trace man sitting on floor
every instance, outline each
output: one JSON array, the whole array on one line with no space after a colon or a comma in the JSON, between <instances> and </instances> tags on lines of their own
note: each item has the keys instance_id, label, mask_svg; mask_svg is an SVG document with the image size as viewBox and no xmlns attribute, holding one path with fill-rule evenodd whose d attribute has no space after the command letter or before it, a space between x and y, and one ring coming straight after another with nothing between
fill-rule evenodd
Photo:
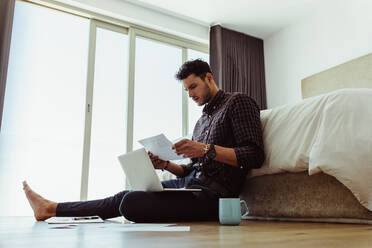
<instances>
[{"instance_id":1,"label":"man sitting on floor","mask_svg":"<svg viewBox=\"0 0 372 248\"><path fill-rule=\"evenodd\" d=\"M194 128L192 140L184 139L174 144L172 148L180 155L191 159L191 163L184 165L162 160L150 153L150 157L155 169L165 169L177 176L177 179L162 181L163 186L167 188L201 188L202 192L164 192L122 191L113 196L97 200L58 203L50 201L40 196L29 187L27 183L23 182L25 193L37 220L44 220L53 216L86 216L97 215L104 219L122 216L129 220L136 222L161 222L218 220L218 199L222 197L238 197L243 187L248 171L253 168L259 168L264 160L264 151L259 109L255 101L246 94L238 93L227 93L218 89L208 64L198 59L183 64L176 76L182 83L189 96L200 106L204 105L203 113Z\"/></svg>"}]
</instances>

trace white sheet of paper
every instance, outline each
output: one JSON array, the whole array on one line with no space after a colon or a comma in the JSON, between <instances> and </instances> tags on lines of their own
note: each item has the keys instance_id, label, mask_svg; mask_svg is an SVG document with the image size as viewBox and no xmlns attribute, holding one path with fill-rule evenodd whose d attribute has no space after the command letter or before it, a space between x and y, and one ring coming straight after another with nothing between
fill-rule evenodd
<instances>
[{"instance_id":1,"label":"white sheet of paper","mask_svg":"<svg viewBox=\"0 0 372 248\"><path fill-rule=\"evenodd\" d=\"M104 221L98 216L86 216L84 217L51 217L45 220L48 224L70 224L89 223L103 223Z\"/></svg>"},{"instance_id":2,"label":"white sheet of paper","mask_svg":"<svg viewBox=\"0 0 372 248\"><path fill-rule=\"evenodd\" d=\"M167 160L177 160L184 159L184 157L180 155L177 155L175 151L171 148L173 144L172 143L164 134L159 134L161 135L158 135L143 139L138 141L140 144L144 146L147 151L149 151L160 158L160 159Z\"/></svg>"}]
</instances>

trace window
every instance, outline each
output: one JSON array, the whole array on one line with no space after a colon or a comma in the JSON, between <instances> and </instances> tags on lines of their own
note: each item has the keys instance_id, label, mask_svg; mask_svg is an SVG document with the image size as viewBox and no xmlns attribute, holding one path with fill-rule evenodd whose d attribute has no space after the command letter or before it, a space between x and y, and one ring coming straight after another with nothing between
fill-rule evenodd
<instances>
[{"instance_id":1,"label":"window","mask_svg":"<svg viewBox=\"0 0 372 248\"><path fill-rule=\"evenodd\" d=\"M92 121L89 172L88 199L94 199L106 197L116 193L124 189L125 184L124 175L118 161L117 156L126 152L127 85L128 71L128 35L101 28L97 28L96 41L95 68L92 110Z\"/></svg>"},{"instance_id":2,"label":"window","mask_svg":"<svg viewBox=\"0 0 372 248\"><path fill-rule=\"evenodd\" d=\"M84 18L21 1L16 2L1 133L0 139L0 215L32 215L32 210L27 203L22 188L22 181L27 180L32 188L48 199L58 202L103 198L125 189L125 176L116 157L131 150L131 140L133 136L133 149L140 148L137 140L163 132L171 141L178 138L187 132L187 106L181 97L184 93L182 85L174 77L181 64L189 43L160 35L134 29L131 33L139 36L129 37L127 29L99 21ZM194 123L201 113L201 108L189 103L190 123ZM208 58L207 54L189 49L189 58ZM137 49L129 50L129 42ZM133 112L127 111L133 106ZM193 44L191 46L197 49L197 45ZM129 82L128 78L135 78Z\"/></svg>"},{"instance_id":3,"label":"window","mask_svg":"<svg viewBox=\"0 0 372 248\"><path fill-rule=\"evenodd\" d=\"M133 150L138 149L141 145L137 141L143 138L163 133L171 140L178 138L182 135L182 84L175 79L175 74L182 63L182 49L158 42L138 37L137 36L136 41L135 83L134 106L134 119Z\"/></svg>"},{"instance_id":4,"label":"window","mask_svg":"<svg viewBox=\"0 0 372 248\"><path fill-rule=\"evenodd\" d=\"M32 211L26 202L22 187L22 180L28 180L31 186L44 196L55 201L79 200L83 143L85 96L87 65L89 21L75 16L22 2L16 1L7 83L4 106L3 125L0 135L0 192L1 198L0 215L31 215Z\"/></svg>"}]
</instances>

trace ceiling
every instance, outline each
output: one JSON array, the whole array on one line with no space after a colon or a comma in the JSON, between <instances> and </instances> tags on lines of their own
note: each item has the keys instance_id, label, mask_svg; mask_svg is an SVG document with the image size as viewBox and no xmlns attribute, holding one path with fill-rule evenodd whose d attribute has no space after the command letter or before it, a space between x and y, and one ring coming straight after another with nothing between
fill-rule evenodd
<instances>
[{"instance_id":1,"label":"ceiling","mask_svg":"<svg viewBox=\"0 0 372 248\"><path fill-rule=\"evenodd\" d=\"M264 39L283 28L299 20L305 16L311 14L325 0L231 0L141 0L121 0L148 8L177 17L208 26L218 24L231 29Z\"/></svg>"}]
</instances>

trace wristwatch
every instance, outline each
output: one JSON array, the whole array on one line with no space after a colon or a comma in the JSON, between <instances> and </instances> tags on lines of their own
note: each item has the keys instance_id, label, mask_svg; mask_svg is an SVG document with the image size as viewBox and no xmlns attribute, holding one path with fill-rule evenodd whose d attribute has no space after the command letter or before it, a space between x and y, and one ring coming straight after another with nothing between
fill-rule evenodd
<instances>
[{"instance_id":1,"label":"wristwatch","mask_svg":"<svg viewBox=\"0 0 372 248\"><path fill-rule=\"evenodd\" d=\"M208 150L205 149L206 153L205 151L205 157L211 160L213 160L216 156L216 151L214 145L215 144L211 144L206 146L209 146Z\"/></svg>"},{"instance_id":2,"label":"wristwatch","mask_svg":"<svg viewBox=\"0 0 372 248\"><path fill-rule=\"evenodd\" d=\"M161 169L162 171L167 170L168 166L170 162L171 161L167 160L166 163L165 167Z\"/></svg>"}]
</instances>

